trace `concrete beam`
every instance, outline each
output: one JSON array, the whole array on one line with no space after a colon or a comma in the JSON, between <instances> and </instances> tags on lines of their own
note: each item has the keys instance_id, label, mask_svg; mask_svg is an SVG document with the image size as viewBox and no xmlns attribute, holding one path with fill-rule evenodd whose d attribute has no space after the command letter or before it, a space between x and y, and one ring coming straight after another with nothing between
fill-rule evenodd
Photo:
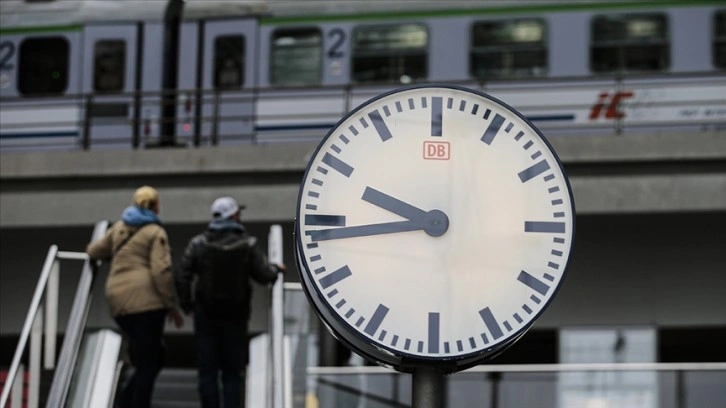
<instances>
[{"instance_id":1,"label":"concrete beam","mask_svg":"<svg viewBox=\"0 0 726 408\"><path fill-rule=\"evenodd\" d=\"M162 203L162 219L170 225L208 221L210 201L221 195L232 195L249 205L243 216L247 221L274 222L290 221L294 218L299 184L308 161L317 144L270 144L192 149L156 149L133 151L3 153L0 161L0 227L87 226L99 219L115 220L130 201L133 191L138 185L150 183L160 190ZM568 137L551 137L551 142L566 166L584 166L586 171L571 172L570 176L578 214L661 212L726 211L726 132L687 134ZM617 170L619 165L658 162L658 171L643 170L637 174ZM694 171L681 171L681 166L700 162L707 164ZM609 170L600 172L601 167Z\"/></svg>"},{"instance_id":2,"label":"concrete beam","mask_svg":"<svg viewBox=\"0 0 726 408\"><path fill-rule=\"evenodd\" d=\"M172 175L246 172L250 173L269 172L303 171L318 144L302 143L291 143L195 148L178 148L133 150L7 153L2 155L0 162L0 180L31 178L112 177L138 175ZM726 159L726 131L716 132L594 136L573 136L549 137L550 141L561 160L565 163L631 162L654 161L705 160Z\"/></svg>"}]
</instances>

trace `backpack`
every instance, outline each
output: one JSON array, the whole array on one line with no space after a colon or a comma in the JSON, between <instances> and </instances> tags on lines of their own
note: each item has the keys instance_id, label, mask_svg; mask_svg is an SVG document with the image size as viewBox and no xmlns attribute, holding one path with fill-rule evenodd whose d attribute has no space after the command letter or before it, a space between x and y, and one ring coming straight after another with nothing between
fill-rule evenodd
<instances>
[{"instance_id":1,"label":"backpack","mask_svg":"<svg viewBox=\"0 0 726 408\"><path fill-rule=\"evenodd\" d=\"M251 291L249 280L249 261L251 248L247 240L242 239L231 243L205 242L204 263L209 269L200 278L201 291L200 296L200 305L206 314L213 317L233 319L246 318L248 314Z\"/></svg>"}]
</instances>

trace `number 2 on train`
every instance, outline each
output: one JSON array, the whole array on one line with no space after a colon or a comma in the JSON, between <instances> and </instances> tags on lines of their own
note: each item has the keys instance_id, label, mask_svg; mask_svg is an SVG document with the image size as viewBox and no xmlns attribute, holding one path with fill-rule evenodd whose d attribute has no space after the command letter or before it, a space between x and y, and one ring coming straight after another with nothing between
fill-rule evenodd
<instances>
[{"instance_id":1,"label":"number 2 on train","mask_svg":"<svg viewBox=\"0 0 726 408\"><path fill-rule=\"evenodd\" d=\"M12 58L14 56L16 48L14 43L8 41L0 43L0 71L10 70L14 69L14 65L9 62Z\"/></svg>"}]
</instances>

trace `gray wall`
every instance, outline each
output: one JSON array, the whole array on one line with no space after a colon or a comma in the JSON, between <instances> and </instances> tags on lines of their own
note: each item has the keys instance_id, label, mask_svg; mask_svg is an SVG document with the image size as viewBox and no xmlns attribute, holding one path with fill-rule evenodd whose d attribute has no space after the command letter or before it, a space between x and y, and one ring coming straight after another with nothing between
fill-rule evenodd
<instances>
[{"instance_id":1,"label":"gray wall","mask_svg":"<svg viewBox=\"0 0 726 408\"><path fill-rule=\"evenodd\" d=\"M546 328L573 325L626 325L630 324L668 326L726 326L726 272L726 212L698 213L622 214L614 215L587 215L578 217L574 252L563 287L535 327ZM19 332L48 248L52 244L57 244L60 250L83 251L93 229L89 227L0 229L0 336ZM60 327L64 327L80 269L80 263L66 261L62 264ZM201 230L204 224L168 225L175 260L180 256L188 239ZM114 326L108 316L104 298L102 273L89 318L89 327ZM257 286L255 293L252 330L265 330L267 323L267 289ZM286 280L299 281L292 251L292 223L282 223L285 240L284 260L289 267ZM248 229L265 244L270 223L248 223ZM191 324L188 320L181 332L191 332ZM177 331L169 327L169 332Z\"/></svg>"}]
</instances>

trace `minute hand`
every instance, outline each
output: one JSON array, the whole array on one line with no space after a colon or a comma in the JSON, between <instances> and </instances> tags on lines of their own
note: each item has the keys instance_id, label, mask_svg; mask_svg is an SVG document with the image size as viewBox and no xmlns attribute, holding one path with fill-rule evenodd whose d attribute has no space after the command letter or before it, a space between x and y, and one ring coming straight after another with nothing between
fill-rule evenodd
<instances>
[{"instance_id":1,"label":"minute hand","mask_svg":"<svg viewBox=\"0 0 726 408\"><path fill-rule=\"evenodd\" d=\"M403 221L363 225L337 228L325 229L308 231L307 234L310 235L313 242L320 241L356 237L376 235L402 232L422 230L424 227L421 223L409 220Z\"/></svg>"},{"instance_id":2,"label":"minute hand","mask_svg":"<svg viewBox=\"0 0 726 408\"><path fill-rule=\"evenodd\" d=\"M381 192L370 187L366 187L362 196L363 200L393 213L410 220L416 220L421 221L427 217L427 212L407 203Z\"/></svg>"}]
</instances>

